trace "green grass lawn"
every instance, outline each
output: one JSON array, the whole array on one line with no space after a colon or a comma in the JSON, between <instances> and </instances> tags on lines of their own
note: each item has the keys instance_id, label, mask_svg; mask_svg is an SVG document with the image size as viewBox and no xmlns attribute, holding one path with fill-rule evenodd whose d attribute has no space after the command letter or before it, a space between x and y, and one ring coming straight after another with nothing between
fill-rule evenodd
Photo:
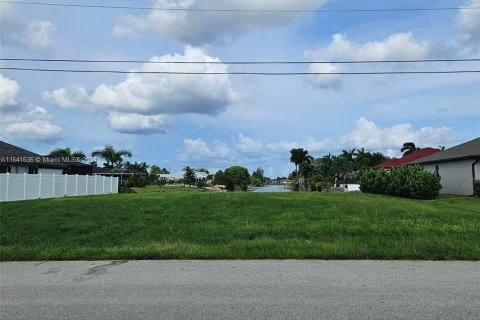
<instances>
[{"instance_id":1,"label":"green grass lawn","mask_svg":"<svg viewBox=\"0 0 480 320\"><path fill-rule=\"evenodd\" d=\"M101 196L36 200L0 204L0 260L159 259L303 259L445 259L480 260L480 200L466 197L443 196L436 200L422 201L356 193L216 193L153 187L137 190L137 193Z\"/></svg>"}]
</instances>

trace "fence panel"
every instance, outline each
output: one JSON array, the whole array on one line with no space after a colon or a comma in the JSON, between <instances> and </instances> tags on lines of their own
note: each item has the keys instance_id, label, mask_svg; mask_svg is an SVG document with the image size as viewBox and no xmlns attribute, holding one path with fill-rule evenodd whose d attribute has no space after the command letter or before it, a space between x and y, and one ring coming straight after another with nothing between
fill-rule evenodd
<instances>
[{"instance_id":1,"label":"fence panel","mask_svg":"<svg viewBox=\"0 0 480 320\"><path fill-rule=\"evenodd\" d=\"M97 176L69 175L41 174L0 174L0 202L32 199L61 197L68 196L98 195L118 192L118 178L111 177Z\"/></svg>"}]
</instances>

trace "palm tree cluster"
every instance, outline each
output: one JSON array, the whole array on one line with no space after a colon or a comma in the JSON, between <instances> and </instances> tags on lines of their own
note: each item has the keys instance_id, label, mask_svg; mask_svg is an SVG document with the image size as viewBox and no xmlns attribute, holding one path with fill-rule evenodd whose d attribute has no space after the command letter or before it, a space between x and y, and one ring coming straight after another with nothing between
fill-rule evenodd
<instances>
[{"instance_id":1,"label":"palm tree cluster","mask_svg":"<svg viewBox=\"0 0 480 320\"><path fill-rule=\"evenodd\" d=\"M327 185L331 185L336 179L344 179L349 175L355 177L364 170L386 161L387 157L379 152L370 153L363 148L348 150L343 150L341 154L337 155L328 154L319 158L314 158L308 155L308 151L301 148L290 150L291 156L290 161L295 164L296 168L291 177L296 180L299 176L303 176L306 180L307 187L312 187L319 183Z\"/></svg>"},{"instance_id":2,"label":"palm tree cluster","mask_svg":"<svg viewBox=\"0 0 480 320\"><path fill-rule=\"evenodd\" d=\"M72 159L73 158L79 160L77 161L82 161L86 160L86 155L81 151L72 151L70 147L67 147L63 148L57 148L53 150L49 153L49 157L60 157L64 158L64 157Z\"/></svg>"},{"instance_id":3,"label":"palm tree cluster","mask_svg":"<svg viewBox=\"0 0 480 320\"><path fill-rule=\"evenodd\" d=\"M103 167L111 169L121 167L123 163L123 157L132 157L132 154L130 150L124 149L119 150L115 150L113 146L107 144L104 149L96 150L91 153L92 157L98 157L104 159L106 162Z\"/></svg>"}]
</instances>

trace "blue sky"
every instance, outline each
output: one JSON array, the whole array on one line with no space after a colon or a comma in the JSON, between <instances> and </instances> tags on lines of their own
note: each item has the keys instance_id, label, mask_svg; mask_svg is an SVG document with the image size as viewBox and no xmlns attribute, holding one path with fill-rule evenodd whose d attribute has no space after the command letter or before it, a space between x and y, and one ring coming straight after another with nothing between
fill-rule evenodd
<instances>
[{"instance_id":1,"label":"blue sky","mask_svg":"<svg viewBox=\"0 0 480 320\"><path fill-rule=\"evenodd\" d=\"M88 153L107 144L133 150L133 161L146 161L176 171L187 165L208 168L213 171L233 165L245 166L252 170L261 166L270 177L288 174L294 167L289 161L289 150L294 147L306 147L314 157L356 147L398 156L402 142L413 141L420 147L451 146L478 136L480 131L480 79L478 74L369 76L315 76L263 77L259 76L135 75L38 73L3 70L1 78L1 139L39 153L46 153L53 148L68 146ZM239 61L258 60L386 60L452 58L477 58L480 53L479 10L357 13L207 13L47 7L1 4L1 57L90 59ZM183 71L357 71L479 69L479 63L438 63L411 65L342 66L336 65L258 66L216 65L91 64L93 65L2 62L2 66L139 70L152 71L168 68ZM400 5L395 1L309 0L241 1L221 1L222 8L274 9L308 9L395 8ZM106 1L101 4L193 8L218 8L218 1L208 0L158 1ZM480 6L480 0L417 1L402 1L401 7L427 7ZM87 5L97 1L81 1Z\"/></svg>"}]
</instances>

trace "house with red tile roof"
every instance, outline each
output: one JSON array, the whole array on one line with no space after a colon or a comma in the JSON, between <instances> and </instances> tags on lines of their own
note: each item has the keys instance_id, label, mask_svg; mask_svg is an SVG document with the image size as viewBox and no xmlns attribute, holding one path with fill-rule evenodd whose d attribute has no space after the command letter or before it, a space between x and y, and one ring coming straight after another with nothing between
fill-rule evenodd
<instances>
[{"instance_id":1,"label":"house with red tile roof","mask_svg":"<svg viewBox=\"0 0 480 320\"><path fill-rule=\"evenodd\" d=\"M376 165L375 168L391 169L411 162L417 160L434 154L440 152L440 150L438 149L428 147L416 151L405 156L401 158L394 158L386 161L386 162Z\"/></svg>"}]
</instances>

